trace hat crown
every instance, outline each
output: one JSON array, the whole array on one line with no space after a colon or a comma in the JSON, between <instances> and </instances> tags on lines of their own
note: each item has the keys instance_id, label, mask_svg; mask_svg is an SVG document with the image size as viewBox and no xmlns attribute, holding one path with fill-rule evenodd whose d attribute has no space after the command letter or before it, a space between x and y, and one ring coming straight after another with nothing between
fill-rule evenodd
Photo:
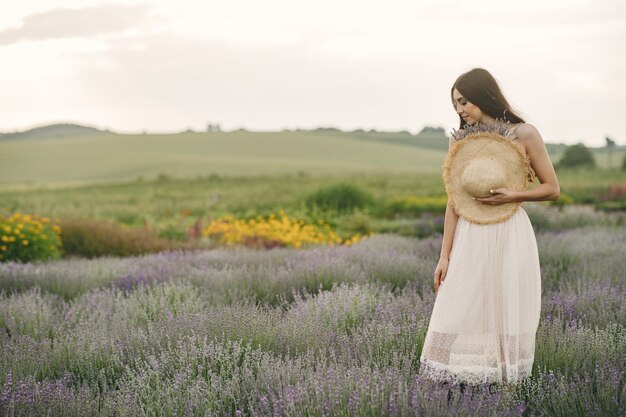
<instances>
[{"instance_id":1,"label":"hat crown","mask_svg":"<svg viewBox=\"0 0 626 417\"><path fill-rule=\"evenodd\" d=\"M506 136L494 131L474 131L453 143L449 151L444 164L444 180L450 203L457 215L469 221L480 224L491 224L504 221L513 215L521 203L515 202L500 204L487 204L475 199L492 195L488 190L502 188L514 191L520 191L526 189L531 160L521 147L514 143Z\"/></svg>"},{"instance_id":2,"label":"hat crown","mask_svg":"<svg viewBox=\"0 0 626 417\"><path fill-rule=\"evenodd\" d=\"M504 188L507 184L507 176L504 167L496 159L491 158L477 158L469 162L466 166L461 177L461 185L465 192L474 197L486 197L490 195L490 189Z\"/></svg>"}]
</instances>

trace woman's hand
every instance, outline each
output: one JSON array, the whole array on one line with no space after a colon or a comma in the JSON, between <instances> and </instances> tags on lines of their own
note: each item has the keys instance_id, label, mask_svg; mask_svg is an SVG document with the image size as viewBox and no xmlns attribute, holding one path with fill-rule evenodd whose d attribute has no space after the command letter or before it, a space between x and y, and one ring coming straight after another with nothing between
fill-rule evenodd
<instances>
[{"instance_id":1,"label":"woman's hand","mask_svg":"<svg viewBox=\"0 0 626 417\"><path fill-rule=\"evenodd\" d=\"M434 277L434 282L435 292L437 293L440 285L443 283L446 277L448 268L449 260L447 257L441 257L439 261L435 270Z\"/></svg>"},{"instance_id":2,"label":"woman's hand","mask_svg":"<svg viewBox=\"0 0 626 417\"><path fill-rule=\"evenodd\" d=\"M509 190L505 188L499 188L497 189L490 190L491 195L487 197L474 197L474 200L478 201L484 204L494 205L498 205L508 203L516 202L520 201L518 198L518 192Z\"/></svg>"}]
</instances>

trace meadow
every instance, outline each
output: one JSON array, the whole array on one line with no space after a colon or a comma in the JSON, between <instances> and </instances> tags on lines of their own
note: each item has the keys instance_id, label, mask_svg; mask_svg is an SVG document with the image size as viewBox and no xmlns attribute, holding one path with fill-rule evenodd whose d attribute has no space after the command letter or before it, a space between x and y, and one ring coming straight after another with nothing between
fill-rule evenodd
<instances>
[{"instance_id":1,"label":"meadow","mask_svg":"<svg viewBox=\"0 0 626 417\"><path fill-rule=\"evenodd\" d=\"M188 212L188 216L197 217L212 215L235 214L239 216L251 216L261 213L267 213L279 207L291 211L301 211L306 196L326 186L338 183L349 183L368 191L380 205L394 198L416 196L446 197L441 173L437 169L421 173L400 173L391 171L386 173L358 172L341 174L335 173L307 174L299 171L280 175L232 176L209 175L202 177L181 178L163 176L152 180L135 180L72 187L40 185L21 190L0 190L0 208L8 212L18 210L50 216L109 220L130 226L141 226L146 221L164 221L179 217L181 212ZM622 184L626 181L626 171L596 169L592 170L558 170L562 193L581 203L600 203L610 190L611 183ZM626 196L620 194L606 199L622 200ZM529 187L538 185L537 181Z\"/></svg>"},{"instance_id":2,"label":"meadow","mask_svg":"<svg viewBox=\"0 0 626 417\"><path fill-rule=\"evenodd\" d=\"M139 179L207 177L211 176L242 177L275 176L301 173L316 176L326 176L358 174L393 174L414 175L440 172L449 142L443 131L425 131L413 136L408 132L345 132L329 128L308 131L304 130L273 132L250 132L245 130L226 132L188 132L176 134L125 134L103 133L91 135L85 133L74 136L58 136L53 129L49 137L32 136L19 139L0 139L0 190L30 189L43 186L53 187L91 185L98 183L125 182ZM626 152L626 147L619 146L610 151L606 148L591 148L593 156L601 169L619 171ZM558 161L567 145L551 143L551 138L545 138L547 149L552 160Z\"/></svg>"},{"instance_id":3,"label":"meadow","mask_svg":"<svg viewBox=\"0 0 626 417\"><path fill-rule=\"evenodd\" d=\"M75 185L138 179L153 179L160 176L185 177L214 175L231 176L260 176L302 172L311 174L318 173L346 174L352 172L381 172L389 171L402 173L436 171L441 165L447 146L445 137L432 135L414 136L395 133L385 142L386 135L357 135L339 132L234 132L215 133L184 133L173 135L127 135L115 134L90 136L0 141L0 182L4 187L30 184ZM403 137L407 143L397 141Z\"/></svg>"},{"instance_id":4,"label":"meadow","mask_svg":"<svg viewBox=\"0 0 626 417\"><path fill-rule=\"evenodd\" d=\"M524 203L539 244L542 279L542 304L532 377L515 387L488 385L468 387L430 382L419 375L419 358L435 296L431 279L440 251L445 196L440 170L447 144L435 135L421 138L402 133L352 134L321 131L272 134L245 132L170 135L100 135L92 137L0 141L0 214L18 212L63 219L65 243L77 226L96 236L98 222L109 222L126 230L148 231L168 243L158 251L132 256L72 256L37 262L0 262L0 415L119 416L621 416L626 415L626 302L626 214L624 210L626 171L610 168L558 171L563 198L555 203ZM349 245L259 248L206 245L187 233L190 227L227 215L245 220L281 211L296 219L325 220L339 233L373 232ZM363 207L345 212L312 208L305 203L316 193L337 184L350 184L372 197ZM550 146L551 156L557 157L562 148ZM607 156L595 150L596 159Z\"/></svg>"}]
</instances>

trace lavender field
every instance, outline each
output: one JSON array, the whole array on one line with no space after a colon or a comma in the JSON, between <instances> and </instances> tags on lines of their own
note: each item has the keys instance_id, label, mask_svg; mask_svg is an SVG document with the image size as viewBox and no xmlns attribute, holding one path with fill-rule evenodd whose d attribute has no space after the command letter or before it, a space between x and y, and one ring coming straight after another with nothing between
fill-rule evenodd
<instances>
[{"instance_id":1,"label":"lavender field","mask_svg":"<svg viewBox=\"0 0 626 417\"><path fill-rule=\"evenodd\" d=\"M487 386L463 387L431 382L419 377L419 358L435 296L431 278L438 259L441 236L418 240L392 235L375 235L350 247L258 250L244 249L195 252L169 252L133 258L74 259L35 264L0 263L0 415L103 416L525 416L626 416L626 335L624 330L626 323L626 229L603 221L564 219L551 223L535 217L542 270L542 309L532 377L516 387Z\"/></svg>"}]
</instances>

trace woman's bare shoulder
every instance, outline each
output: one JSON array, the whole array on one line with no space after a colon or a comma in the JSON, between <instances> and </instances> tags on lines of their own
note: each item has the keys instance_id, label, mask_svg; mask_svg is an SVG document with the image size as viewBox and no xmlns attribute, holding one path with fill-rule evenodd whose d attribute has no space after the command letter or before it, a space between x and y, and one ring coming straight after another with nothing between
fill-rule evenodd
<instances>
[{"instance_id":1,"label":"woman's bare shoulder","mask_svg":"<svg viewBox=\"0 0 626 417\"><path fill-rule=\"evenodd\" d=\"M524 122L520 124L515 128L515 132L517 137L522 140L538 140L536 139L543 140L539 131L533 124Z\"/></svg>"}]
</instances>

